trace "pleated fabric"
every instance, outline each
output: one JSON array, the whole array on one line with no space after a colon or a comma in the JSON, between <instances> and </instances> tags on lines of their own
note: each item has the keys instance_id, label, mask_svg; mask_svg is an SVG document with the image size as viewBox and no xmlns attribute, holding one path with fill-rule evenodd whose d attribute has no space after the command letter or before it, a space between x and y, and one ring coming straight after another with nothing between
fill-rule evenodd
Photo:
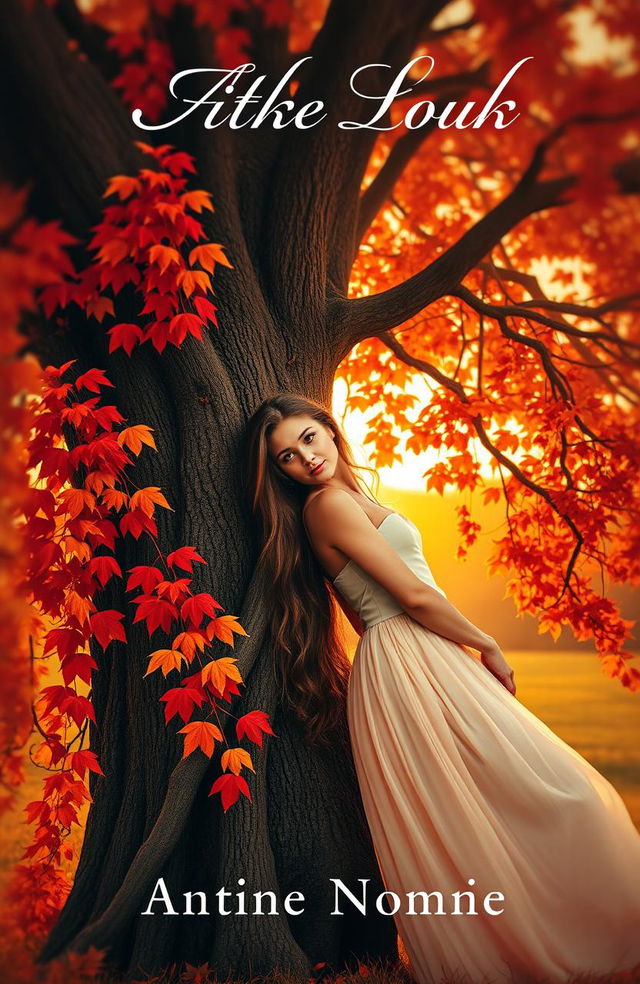
<instances>
[{"instance_id":1,"label":"pleated fabric","mask_svg":"<svg viewBox=\"0 0 640 984\"><path fill-rule=\"evenodd\" d=\"M609 782L499 683L472 650L445 639L403 613L387 617L366 629L356 649L348 693L348 721L360 789L385 887L400 897L401 906L394 918L418 984L448 982L482 984L530 980L562 983L579 974L606 974L640 964L640 837L621 798ZM422 915L419 895L413 916L408 914L407 892L442 892L445 914L439 914L433 896L430 915ZM453 892L474 891L477 915L454 914ZM489 916L482 903L486 895L499 891L505 897L502 903L493 896L490 907L503 913ZM461 897L460 911L467 912L467 898Z\"/></svg>"}]
</instances>

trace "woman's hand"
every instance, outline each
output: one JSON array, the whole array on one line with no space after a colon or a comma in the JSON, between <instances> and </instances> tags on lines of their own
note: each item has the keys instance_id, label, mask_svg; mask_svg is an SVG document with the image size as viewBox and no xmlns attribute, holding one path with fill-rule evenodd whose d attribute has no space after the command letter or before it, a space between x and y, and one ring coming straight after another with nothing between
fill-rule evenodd
<instances>
[{"instance_id":1,"label":"woman's hand","mask_svg":"<svg viewBox=\"0 0 640 984\"><path fill-rule=\"evenodd\" d=\"M509 665L499 647L494 639L489 639L486 645L480 648L481 660L483 664L514 697L516 690L514 675L514 671Z\"/></svg>"}]
</instances>

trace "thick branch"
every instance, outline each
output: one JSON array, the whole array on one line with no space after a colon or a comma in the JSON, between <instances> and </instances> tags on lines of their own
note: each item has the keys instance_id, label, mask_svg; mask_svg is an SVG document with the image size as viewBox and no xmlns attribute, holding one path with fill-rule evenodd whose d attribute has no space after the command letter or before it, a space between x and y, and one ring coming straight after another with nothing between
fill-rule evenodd
<instances>
[{"instance_id":1,"label":"thick branch","mask_svg":"<svg viewBox=\"0 0 640 984\"><path fill-rule=\"evenodd\" d=\"M578 182L578 175L570 174L546 181L536 181L542 169L547 151L574 126L619 122L637 117L640 111L637 106L616 113L602 114L584 114L567 120L557 126L538 143L529 166L510 194L427 268L401 284L379 294L347 301L333 300L331 316L342 333L346 352L363 337L396 327L444 294L465 276L501 238L524 218L538 211L570 203L561 196ZM626 176L632 191L637 177L637 159L633 158L633 177ZM621 165L613 173L622 181Z\"/></svg>"},{"instance_id":2,"label":"thick branch","mask_svg":"<svg viewBox=\"0 0 640 984\"><path fill-rule=\"evenodd\" d=\"M368 0L333 0L311 50L313 60L307 77L303 79L295 97L299 105L322 99L327 115L320 125L304 131L290 129L274 164L270 194L272 205L265 232L269 239L267 253L272 281L282 284L288 280L302 253L312 253L307 281L298 285L302 304L306 294L324 299L328 283L345 292L354 253L359 188L377 134L371 129L341 129L340 121L366 122L372 115L372 104L352 92L349 81L353 71L366 64L389 63L390 69L370 69L366 75L366 86L375 92L385 93L393 73L409 60L417 36L441 6L434 0L415 0L409 5L399 6L390 0L377 3L374 17ZM297 229L292 232L290 218L292 209L298 217Z\"/></svg>"},{"instance_id":3,"label":"thick branch","mask_svg":"<svg viewBox=\"0 0 640 984\"><path fill-rule=\"evenodd\" d=\"M578 180L572 175L542 182L535 181L543 165L545 145L540 144L527 170L508 196L478 222L436 260L422 271L402 283L379 294L334 303L334 318L339 320L346 351L363 338L398 326L440 297L451 292L503 236L525 218L535 212L561 204L561 195Z\"/></svg>"},{"instance_id":4,"label":"thick branch","mask_svg":"<svg viewBox=\"0 0 640 984\"><path fill-rule=\"evenodd\" d=\"M30 11L21 0L5 0L0 6L0 76L5 94L1 111L10 136L16 143L25 162L23 180L37 173L39 180L38 190L43 202L55 202L57 213L73 233L82 235L97 220L106 178L139 165L141 154L133 147L134 129L117 97L95 67L68 49L68 38L51 10L38 1Z\"/></svg>"},{"instance_id":5,"label":"thick branch","mask_svg":"<svg viewBox=\"0 0 640 984\"><path fill-rule=\"evenodd\" d=\"M357 225L355 238L358 247L370 225L409 163L425 140L437 127L438 117L449 101L459 99L464 93L464 89L439 99L436 103L435 118L422 128L408 131L397 139L383 165L360 197Z\"/></svg>"}]
</instances>

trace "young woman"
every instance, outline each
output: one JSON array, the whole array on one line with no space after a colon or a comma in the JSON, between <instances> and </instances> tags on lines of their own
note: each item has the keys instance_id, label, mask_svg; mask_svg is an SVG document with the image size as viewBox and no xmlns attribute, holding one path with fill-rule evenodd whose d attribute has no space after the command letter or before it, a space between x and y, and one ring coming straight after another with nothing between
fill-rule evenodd
<instances>
[{"instance_id":1,"label":"young woman","mask_svg":"<svg viewBox=\"0 0 640 984\"><path fill-rule=\"evenodd\" d=\"M346 694L348 723L361 794L385 886L392 895L386 896L418 982L540 980L560 983L580 974L604 974L640 964L640 838L618 793L592 766L517 701L514 675L495 640L465 618L439 589L423 556L420 534L412 522L365 493L349 449L332 415L318 403L293 394L282 394L262 403L248 426L249 491L271 585L272 638L283 691L315 741L335 723ZM351 672L337 634L335 597L361 633Z\"/></svg>"}]
</instances>

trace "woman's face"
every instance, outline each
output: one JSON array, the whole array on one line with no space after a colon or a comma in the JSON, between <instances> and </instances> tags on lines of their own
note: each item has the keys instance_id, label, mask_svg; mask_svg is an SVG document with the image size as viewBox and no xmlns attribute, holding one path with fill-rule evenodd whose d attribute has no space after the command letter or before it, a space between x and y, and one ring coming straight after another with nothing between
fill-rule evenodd
<instances>
[{"instance_id":1,"label":"woman's face","mask_svg":"<svg viewBox=\"0 0 640 984\"><path fill-rule=\"evenodd\" d=\"M303 484L312 486L325 484L335 473L338 463L339 455L337 447L333 440L334 431L305 414L286 417L275 426L268 439L269 454L281 471L289 477Z\"/></svg>"}]
</instances>

